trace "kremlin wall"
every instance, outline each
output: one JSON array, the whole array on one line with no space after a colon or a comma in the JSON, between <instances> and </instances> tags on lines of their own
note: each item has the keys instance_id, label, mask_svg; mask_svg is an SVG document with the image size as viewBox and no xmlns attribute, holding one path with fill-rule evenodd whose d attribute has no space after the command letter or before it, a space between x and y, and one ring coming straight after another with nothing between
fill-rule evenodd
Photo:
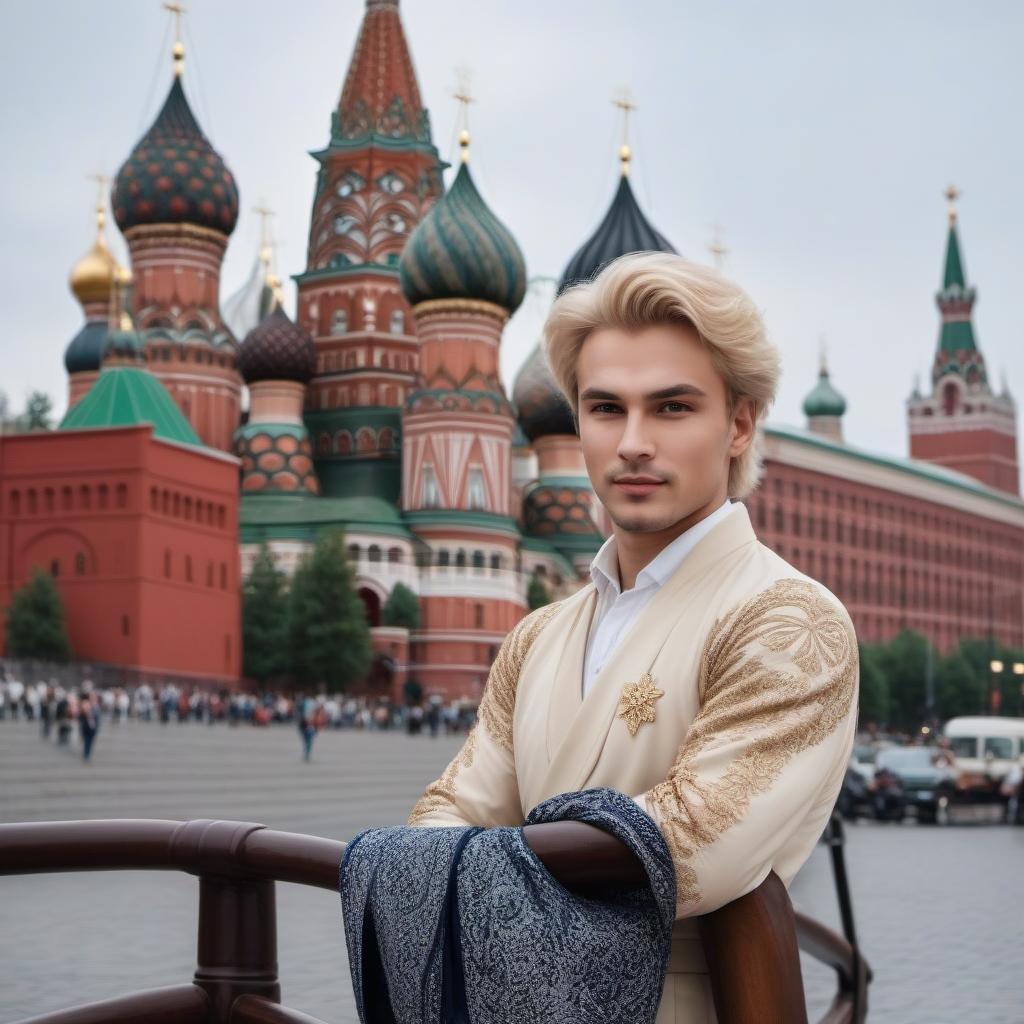
<instances>
[{"instance_id":1,"label":"kremlin wall","mask_svg":"<svg viewBox=\"0 0 1024 1024\"><path fill-rule=\"evenodd\" d=\"M497 369L504 325L523 301L528 273L513 232L483 200L473 180L468 133L448 189L395 0L369 0L317 168L305 267L296 272L296 321L286 316L268 245L262 248L248 283L221 304L219 270L240 210L238 185L188 105L182 44L175 45L173 79L162 109L117 173L109 204L130 253L131 271L117 267L105 239L106 202L98 203L96 241L71 274L85 322L65 350L70 410L55 432L0 437L0 612L36 564L56 577L77 657L141 673L230 685L240 679L240 581L262 541L289 572L322 532L344 528L377 653L374 685L397 696L410 676L444 697L478 697L498 644L527 610L526 585L536 574L556 598L579 588L610 526L589 485L569 406L556 390L538 344L507 391ZM836 593L850 611L862 642L882 642L910 627L947 652L963 636L987 636L1024 647L1024 504L1020 499L1015 402L1005 388L994 391L971 324L976 292L968 282L951 191L945 261L937 300L939 329L930 381L907 398L908 459L862 450L842 432L846 403L823 362L805 400L806 427L765 426L766 474L747 505L761 540ZM631 153L624 148L619 184L595 233L568 253L559 289L588 278L618 255L639 250L677 251L640 209L629 181ZM381 607L397 581L419 595L423 626L413 632L381 625Z\"/></svg>"}]
</instances>

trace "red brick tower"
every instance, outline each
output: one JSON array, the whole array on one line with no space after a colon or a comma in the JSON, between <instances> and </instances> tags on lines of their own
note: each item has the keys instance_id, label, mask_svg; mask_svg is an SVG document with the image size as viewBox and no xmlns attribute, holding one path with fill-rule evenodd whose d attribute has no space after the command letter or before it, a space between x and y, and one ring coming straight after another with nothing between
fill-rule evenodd
<instances>
[{"instance_id":1,"label":"red brick tower","mask_svg":"<svg viewBox=\"0 0 1024 1024\"><path fill-rule=\"evenodd\" d=\"M402 517L430 553L420 575L420 597L424 613L423 632L413 637L417 675L428 691L479 694L498 643L525 611L525 592L518 569L520 535L511 508L511 444L515 423L513 410L499 378L499 354L503 325L524 299L526 280L524 260L515 239L487 206L474 185L468 166L468 131L462 131L462 165L451 186L417 228L402 256L401 286L412 307L420 342L420 374L402 415Z\"/></svg>"},{"instance_id":2,"label":"red brick tower","mask_svg":"<svg viewBox=\"0 0 1024 1024\"><path fill-rule=\"evenodd\" d=\"M219 307L220 273L226 246L238 217L238 194L234 178L203 133L190 108L181 83L184 47L177 41L174 50L175 74L170 92L158 116L119 171L113 191L114 216L128 243L134 278L134 319L144 339L147 359L152 370L167 389L205 445L231 452L232 435L239 422L241 388L235 340L224 324Z\"/></svg>"},{"instance_id":3,"label":"red brick tower","mask_svg":"<svg viewBox=\"0 0 1024 1024\"><path fill-rule=\"evenodd\" d=\"M941 313L939 342L932 370L931 394L922 395L916 390L907 403L911 458L936 462L978 479L983 483L1016 496L1019 492L1016 414L1015 402L1005 387L996 395L989 382L984 359L976 345L971 317L977 289L967 286L958 237L955 201L959 193L952 186L945 192L950 203L948 236L942 290L935 296Z\"/></svg>"},{"instance_id":4,"label":"red brick tower","mask_svg":"<svg viewBox=\"0 0 1024 1024\"><path fill-rule=\"evenodd\" d=\"M400 489L400 409L415 380L418 364L415 326L399 285L398 261L409 235L442 191L442 163L431 139L429 119L422 102L396 0L369 0L337 108L332 114L330 143L313 155L319 164L310 229L306 270L295 278L298 286L297 322L315 338L318 369L306 393L306 422L314 444L318 475L326 496L374 495L397 503Z\"/></svg>"}]
</instances>

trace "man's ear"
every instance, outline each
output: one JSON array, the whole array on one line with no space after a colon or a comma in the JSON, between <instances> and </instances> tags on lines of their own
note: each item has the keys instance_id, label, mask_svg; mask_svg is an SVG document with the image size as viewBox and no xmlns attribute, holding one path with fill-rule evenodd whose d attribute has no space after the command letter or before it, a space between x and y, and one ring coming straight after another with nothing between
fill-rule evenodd
<instances>
[{"instance_id":1,"label":"man's ear","mask_svg":"<svg viewBox=\"0 0 1024 1024\"><path fill-rule=\"evenodd\" d=\"M731 416L732 426L732 439L729 449L729 455L734 458L742 454L753 441L756 428L753 398L742 397L737 402Z\"/></svg>"}]
</instances>

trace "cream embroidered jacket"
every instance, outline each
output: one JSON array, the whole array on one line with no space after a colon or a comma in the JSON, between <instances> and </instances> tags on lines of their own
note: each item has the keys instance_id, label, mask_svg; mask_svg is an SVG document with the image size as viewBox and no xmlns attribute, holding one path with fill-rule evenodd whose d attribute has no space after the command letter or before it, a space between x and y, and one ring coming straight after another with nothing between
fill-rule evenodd
<instances>
[{"instance_id":1,"label":"cream embroidered jacket","mask_svg":"<svg viewBox=\"0 0 1024 1024\"><path fill-rule=\"evenodd\" d=\"M525 617L505 639L488 677L477 723L457 756L417 803L408 821L415 825L518 825L536 804L557 793L606 785L638 798L661 828L674 857L679 918L707 913L757 887L773 867L787 886L818 840L838 794L854 739L859 672L857 639L846 608L823 585L802 574L757 540L744 506L711 529L659 591L605 663L585 700L580 693L586 636L597 598L593 585Z\"/></svg>"}]
</instances>

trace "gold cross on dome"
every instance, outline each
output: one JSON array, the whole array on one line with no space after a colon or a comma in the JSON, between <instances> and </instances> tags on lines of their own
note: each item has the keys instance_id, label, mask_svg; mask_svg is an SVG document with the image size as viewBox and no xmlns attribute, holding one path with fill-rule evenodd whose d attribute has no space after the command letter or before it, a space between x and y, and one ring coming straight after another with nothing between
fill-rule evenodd
<instances>
[{"instance_id":1,"label":"gold cross on dome","mask_svg":"<svg viewBox=\"0 0 1024 1024\"><path fill-rule=\"evenodd\" d=\"M174 65L175 75L181 77L185 52L181 34L181 18L186 13L186 8L179 3L166 1L161 5L174 16L175 26L175 40L172 50Z\"/></svg>"},{"instance_id":2,"label":"gold cross on dome","mask_svg":"<svg viewBox=\"0 0 1024 1024\"><path fill-rule=\"evenodd\" d=\"M470 140L469 127L469 105L475 101L470 88L470 72L466 67L456 68L457 85L452 95L460 105L459 119L461 123L459 138L462 162L467 163L469 159L469 144Z\"/></svg>"},{"instance_id":3,"label":"gold cross on dome","mask_svg":"<svg viewBox=\"0 0 1024 1024\"><path fill-rule=\"evenodd\" d=\"M635 736L642 724L655 722L655 702L664 696L664 692L655 686L653 678L649 672L645 672L637 683L628 683L624 686L620 700L617 717L623 719L629 729L631 736Z\"/></svg>"},{"instance_id":4,"label":"gold cross on dome","mask_svg":"<svg viewBox=\"0 0 1024 1024\"><path fill-rule=\"evenodd\" d=\"M622 143L619 153L621 164L621 172L625 177L629 173L631 157L631 150L629 144L629 116L638 108L628 90L624 88L611 101L613 105L623 112L623 124Z\"/></svg>"}]
</instances>

